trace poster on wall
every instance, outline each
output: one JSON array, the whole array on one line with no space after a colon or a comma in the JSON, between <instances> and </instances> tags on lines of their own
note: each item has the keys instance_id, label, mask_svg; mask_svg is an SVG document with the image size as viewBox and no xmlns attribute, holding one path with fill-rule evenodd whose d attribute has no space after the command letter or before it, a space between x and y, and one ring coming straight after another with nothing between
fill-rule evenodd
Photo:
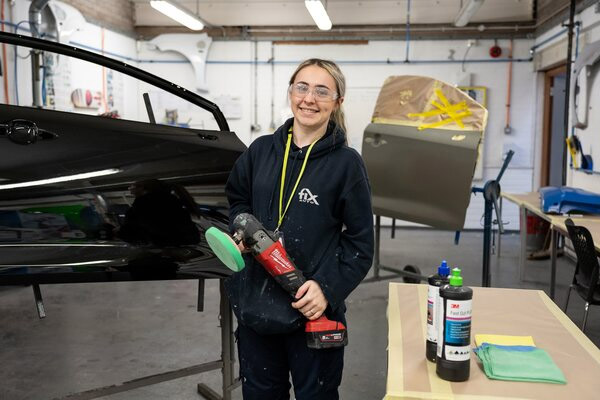
<instances>
[{"instance_id":1,"label":"poster on wall","mask_svg":"<svg viewBox=\"0 0 600 400\"><path fill-rule=\"evenodd\" d=\"M487 108L487 88L482 86L458 86L458 90L459 89L464 92L470 97L476 101L483 106Z\"/></svg>"},{"instance_id":2,"label":"poster on wall","mask_svg":"<svg viewBox=\"0 0 600 400\"><path fill-rule=\"evenodd\" d=\"M43 66L44 64L42 87L42 100L45 108L64 111L71 111L73 108L71 101L71 66L69 57L61 57L55 53L43 52Z\"/></svg>"}]
</instances>

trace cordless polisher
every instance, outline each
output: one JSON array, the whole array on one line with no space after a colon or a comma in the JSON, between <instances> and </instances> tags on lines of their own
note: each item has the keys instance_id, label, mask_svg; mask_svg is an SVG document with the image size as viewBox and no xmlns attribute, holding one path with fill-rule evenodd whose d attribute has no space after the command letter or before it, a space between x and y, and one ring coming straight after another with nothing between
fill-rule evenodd
<instances>
[{"instance_id":1,"label":"cordless polisher","mask_svg":"<svg viewBox=\"0 0 600 400\"><path fill-rule=\"evenodd\" d=\"M279 284L295 299L296 292L306 282L306 278L289 257L280 240L278 234L267 230L253 215L246 213L241 213L234 219L233 226L235 231L233 238L214 227L209 228L205 234L208 243L215 254L226 266L235 272L241 271L245 266L242 256L237 244L241 242L246 248L250 249L254 257ZM308 348L318 349L340 347L347 345L348 341L346 328L343 323L329 320L323 315L317 319L307 321L305 328Z\"/></svg>"}]
</instances>

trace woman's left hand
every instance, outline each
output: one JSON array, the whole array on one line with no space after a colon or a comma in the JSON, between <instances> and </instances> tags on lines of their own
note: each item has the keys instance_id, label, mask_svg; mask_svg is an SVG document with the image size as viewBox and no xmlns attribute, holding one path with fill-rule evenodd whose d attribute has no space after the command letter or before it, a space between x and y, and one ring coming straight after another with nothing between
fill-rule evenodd
<instances>
[{"instance_id":1,"label":"woman's left hand","mask_svg":"<svg viewBox=\"0 0 600 400\"><path fill-rule=\"evenodd\" d=\"M308 320L315 320L321 316L327 307L328 303L318 283L313 280L308 280L297 290L296 297L297 301L292 303L292 307L299 310Z\"/></svg>"}]
</instances>

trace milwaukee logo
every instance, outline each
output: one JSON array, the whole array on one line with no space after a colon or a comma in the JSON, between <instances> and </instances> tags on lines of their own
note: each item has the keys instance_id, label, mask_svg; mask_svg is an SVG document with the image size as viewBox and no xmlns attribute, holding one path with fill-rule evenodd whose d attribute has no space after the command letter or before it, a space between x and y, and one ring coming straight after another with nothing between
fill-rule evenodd
<instances>
[{"instance_id":1,"label":"milwaukee logo","mask_svg":"<svg viewBox=\"0 0 600 400\"><path fill-rule=\"evenodd\" d=\"M278 274L282 274L294 269L293 265L291 265L287 259L283 256L279 249L275 248L270 255L275 264L274 265L275 269L277 270Z\"/></svg>"},{"instance_id":2,"label":"milwaukee logo","mask_svg":"<svg viewBox=\"0 0 600 400\"><path fill-rule=\"evenodd\" d=\"M313 195L309 189L308 188L304 188L298 193L299 197L299 201L305 203L313 204L318 206L319 204L317 200L318 195Z\"/></svg>"}]
</instances>

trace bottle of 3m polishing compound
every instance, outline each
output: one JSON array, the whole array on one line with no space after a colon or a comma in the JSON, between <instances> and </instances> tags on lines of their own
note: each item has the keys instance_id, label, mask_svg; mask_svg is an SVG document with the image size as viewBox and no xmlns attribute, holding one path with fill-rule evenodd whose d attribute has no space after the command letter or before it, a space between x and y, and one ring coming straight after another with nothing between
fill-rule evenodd
<instances>
[{"instance_id":1,"label":"bottle of 3m polishing compound","mask_svg":"<svg viewBox=\"0 0 600 400\"><path fill-rule=\"evenodd\" d=\"M439 322L436 365L436 372L439 377L445 380L458 382L468 380L470 372L470 340L472 305L472 288L462 287L462 279L459 268L454 268L449 279L449 284L440 287L439 304Z\"/></svg>"},{"instance_id":2,"label":"bottle of 3m polishing compound","mask_svg":"<svg viewBox=\"0 0 600 400\"><path fill-rule=\"evenodd\" d=\"M437 274L431 275L428 279L427 317L426 346L426 356L427 360L434 362L436 361L438 327L438 306L439 288L448 283L449 268L445 259L438 268Z\"/></svg>"}]
</instances>

